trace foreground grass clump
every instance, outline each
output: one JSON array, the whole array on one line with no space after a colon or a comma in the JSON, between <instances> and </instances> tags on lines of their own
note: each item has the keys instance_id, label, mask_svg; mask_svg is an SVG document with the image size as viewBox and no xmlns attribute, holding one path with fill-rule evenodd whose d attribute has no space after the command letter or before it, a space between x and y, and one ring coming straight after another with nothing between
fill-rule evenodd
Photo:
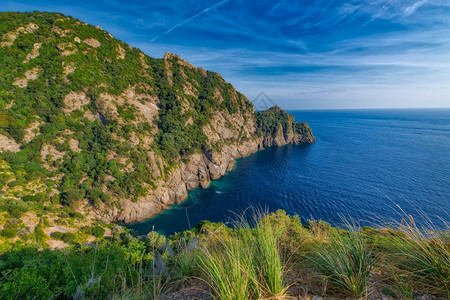
<instances>
[{"instance_id":1,"label":"foreground grass clump","mask_svg":"<svg viewBox=\"0 0 450 300\"><path fill-rule=\"evenodd\" d=\"M324 222L309 222L303 227L298 217L291 217L281 210L275 213L259 216L249 223L241 219L231 228L219 223L202 222L193 229L167 237L152 232L144 236L138 236L126 230L116 232L110 237L101 237L87 247L77 244L65 249L51 251L28 247L18 247L0 256L0 295L4 299L124 299L199 298L195 293L202 292L200 298L210 297L216 299L310 299L315 296L328 297L335 299L413 299L423 296L428 299L449 299L450 239L450 230L421 230L411 220L407 225L401 223L389 228L367 228L348 230L335 228Z\"/></svg>"},{"instance_id":2,"label":"foreground grass clump","mask_svg":"<svg viewBox=\"0 0 450 300\"><path fill-rule=\"evenodd\" d=\"M449 230L445 231L431 230L423 231L418 228L411 219L409 225L400 224L399 228L400 232L399 237L400 241L394 245L390 262L396 269L396 273L403 278L408 278L412 287L425 289L434 294L439 295L446 295L450 300L450 234Z\"/></svg>"},{"instance_id":3,"label":"foreground grass clump","mask_svg":"<svg viewBox=\"0 0 450 300\"><path fill-rule=\"evenodd\" d=\"M207 248L203 249L203 254L200 258L200 264L207 281L216 296L220 299L249 299L251 295L255 292L256 276L252 267L252 263L251 250L245 240L235 237L225 239L211 249Z\"/></svg>"},{"instance_id":4,"label":"foreground grass clump","mask_svg":"<svg viewBox=\"0 0 450 300\"><path fill-rule=\"evenodd\" d=\"M205 277L217 298L222 299L253 299L281 297L285 296L287 288L285 276L287 270L284 262L280 254L280 240L284 228L275 228L267 217L258 217L253 229L242 219L233 233L219 238L216 242L208 244L202 249L199 261Z\"/></svg>"},{"instance_id":5,"label":"foreground grass clump","mask_svg":"<svg viewBox=\"0 0 450 300\"><path fill-rule=\"evenodd\" d=\"M367 294L368 282L369 277L373 268L374 259L372 254L362 235L356 232L341 233L335 232L331 235L329 243L322 243L318 244L310 256L311 264L313 269L317 270L324 280L329 282L333 285L342 289L347 292L352 296L358 299Z\"/></svg>"}]
</instances>

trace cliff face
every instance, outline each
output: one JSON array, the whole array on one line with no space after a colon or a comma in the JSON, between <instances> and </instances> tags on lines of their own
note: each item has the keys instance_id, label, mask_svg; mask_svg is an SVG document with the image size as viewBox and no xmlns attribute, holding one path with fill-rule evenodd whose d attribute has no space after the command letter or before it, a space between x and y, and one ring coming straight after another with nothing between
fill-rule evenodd
<instances>
[{"instance_id":1,"label":"cliff face","mask_svg":"<svg viewBox=\"0 0 450 300\"><path fill-rule=\"evenodd\" d=\"M208 186L209 182L222 176L233 167L235 158L245 156L266 147L315 142L314 138L307 124L295 122L293 117L277 107L261 112L255 113L252 103L216 73L197 68L173 54L167 52L163 59L150 58L139 50L117 40L101 29L60 14L42 13L0 13L0 97L0 172L0 197L16 203L23 201L39 201L41 205L58 205L87 213L104 220L129 222L145 219L186 198L188 189Z\"/></svg>"},{"instance_id":2,"label":"cliff face","mask_svg":"<svg viewBox=\"0 0 450 300\"><path fill-rule=\"evenodd\" d=\"M305 123L295 123L294 118L278 107L274 107L266 111L257 113L255 119L248 123L246 131L251 132L256 132L256 137L248 140L226 145L219 152L208 149L202 153L191 155L188 163L183 163L171 173L168 180L153 193L137 202L133 202L126 200L122 201L123 211L113 211L110 217L115 221L130 222L144 220L158 213L170 205L182 202L187 196L187 191L199 187L207 187L211 181L219 178L232 169L236 158L244 157L268 147L291 144L312 143L316 141L309 126ZM226 129L208 124L217 134L222 134ZM276 129L271 132L270 126L266 128L261 123L271 123ZM243 122L242 118L233 122ZM223 122L218 122L214 124L223 124ZM207 138L213 139L214 135Z\"/></svg>"},{"instance_id":3,"label":"cliff face","mask_svg":"<svg viewBox=\"0 0 450 300\"><path fill-rule=\"evenodd\" d=\"M287 141L283 136L271 137L266 136L253 140L234 145L225 146L220 153L214 152L210 149L203 153L192 155L188 163L182 163L180 167L173 171L170 175L167 181L152 193L136 202L128 200L122 200L122 210L113 210L106 218L115 221L121 221L126 223L144 220L159 213L163 210L169 208L169 205L182 202L187 196L187 191L198 187L207 188L211 180L217 179L233 169L236 158L244 157L267 147L276 146L280 146L288 144L313 143L316 139L312 135L296 136Z\"/></svg>"}]
</instances>

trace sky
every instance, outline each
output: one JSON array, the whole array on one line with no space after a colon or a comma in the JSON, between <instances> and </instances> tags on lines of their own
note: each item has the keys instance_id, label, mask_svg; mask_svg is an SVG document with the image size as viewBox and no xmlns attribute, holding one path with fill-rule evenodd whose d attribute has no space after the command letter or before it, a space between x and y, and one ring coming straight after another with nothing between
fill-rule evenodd
<instances>
[{"instance_id":1,"label":"sky","mask_svg":"<svg viewBox=\"0 0 450 300\"><path fill-rule=\"evenodd\" d=\"M174 53L197 66L219 73L250 99L260 101L262 95L267 95L268 101L286 109L398 108L419 107L450 107L450 0L257 0L176 0L172 1L138 0L79 0L75 1L55 0L26 1L22 0L0 0L0 11L59 11L103 28L119 39L141 49L148 55L161 58L166 51Z\"/></svg>"}]
</instances>

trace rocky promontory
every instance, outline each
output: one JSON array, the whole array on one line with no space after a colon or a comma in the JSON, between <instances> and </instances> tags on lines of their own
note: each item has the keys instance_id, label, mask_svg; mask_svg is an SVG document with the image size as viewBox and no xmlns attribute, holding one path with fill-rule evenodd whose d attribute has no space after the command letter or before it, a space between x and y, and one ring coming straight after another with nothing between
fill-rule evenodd
<instances>
[{"instance_id":1,"label":"rocky promontory","mask_svg":"<svg viewBox=\"0 0 450 300\"><path fill-rule=\"evenodd\" d=\"M274 136L263 136L253 140L244 142L238 145L229 145L223 148L221 152L215 152L210 149L204 152L190 156L188 163L182 163L181 166L172 172L165 184L161 185L154 193L136 202L125 200L122 201L122 210L113 211L110 217L112 221L119 221L127 223L145 220L159 213L164 209L168 209L171 204L176 204L181 202L187 198L187 191L198 187L207 188L211 180L215 180L223 176L234 167L235 159L246 156L263 149L274 146L283 146L289 144L314 143L316 140L307 126L308 133L301 135L290 132L287 137L282 134L283 130Z\"/></svg>"}]
</instances>

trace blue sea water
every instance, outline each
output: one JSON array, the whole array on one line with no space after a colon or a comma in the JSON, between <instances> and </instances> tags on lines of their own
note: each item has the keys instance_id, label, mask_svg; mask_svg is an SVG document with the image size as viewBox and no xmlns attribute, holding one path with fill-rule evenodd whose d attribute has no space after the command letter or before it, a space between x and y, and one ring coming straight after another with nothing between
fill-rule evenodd
<instances>
[{"instance_id":1,"label":"blue sea water","mask_svg":"<svg viewBox=\"0 0 450 300\"><path fill-rule=\"evenodd\" d=\"M305 219L324 220L338 226L342 223L343 217L362 224L374 226L382 222L400 219L411 213L417 223L424 225L430 220L438 227L442 225L442 220L449 222L450 202L450 109L406 110L293 111L296 121L308 122L317 140L316 144L295 146L273 147L237 160L235 168L225 176L211 183L209 188L191 190L186 201L146 221L127 226L144 235L153 229L163 234L171 234L188 229L203 220L228 222L235 218L235 213L239 213L251 206L273 211L281 209Z\"/></svg>"}]
</instances>

